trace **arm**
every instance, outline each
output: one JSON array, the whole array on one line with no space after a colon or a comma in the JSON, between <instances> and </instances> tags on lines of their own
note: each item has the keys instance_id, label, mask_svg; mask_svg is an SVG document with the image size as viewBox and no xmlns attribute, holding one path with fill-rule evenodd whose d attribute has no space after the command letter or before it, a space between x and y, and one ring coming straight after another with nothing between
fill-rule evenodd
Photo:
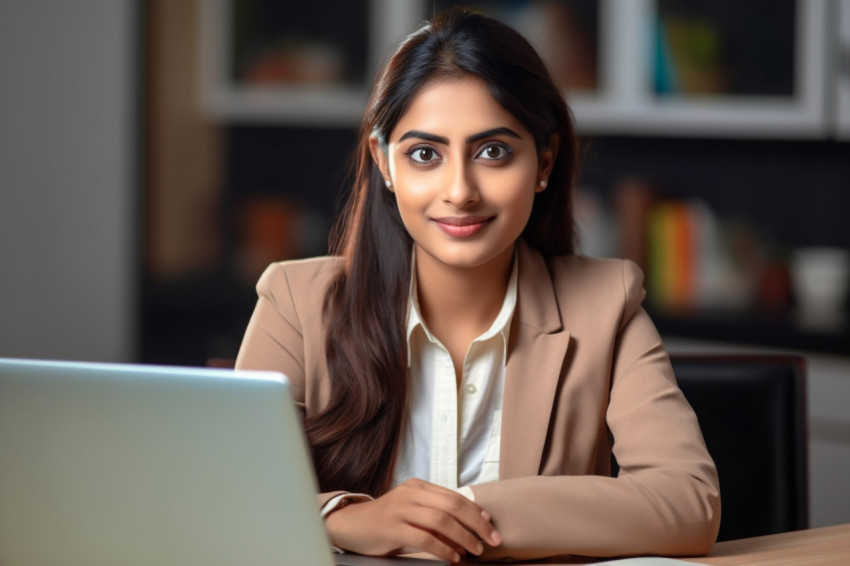
<instances>
[{"instance_id":1,"label":"arm","mask_svg":"<svg viewBox=\"0 0 850 566\"><path fill-rule=\"evenodd\" d=\"M639 305L643 297L641 274L635 266L625 263L623 275L624 296L620 318L609 330L617 335L609 348L600 348L589 354L601 358L593 362L603 373L610 362L610 396L606 407L599 407L614 438L613 450L621 469L618 479L597 475L523 477L474 486L475 501L490 513L503 539L503 546L484 555L488 558L510 556L523 559L559 554L610 556L646 554L687 555L704 554L712 547L719 525L719 491L716 471L704 444L695 416L678 387L655 327ZM570 439L566 432L560 437L569 445Z\"/></svg>"}]
</instances>

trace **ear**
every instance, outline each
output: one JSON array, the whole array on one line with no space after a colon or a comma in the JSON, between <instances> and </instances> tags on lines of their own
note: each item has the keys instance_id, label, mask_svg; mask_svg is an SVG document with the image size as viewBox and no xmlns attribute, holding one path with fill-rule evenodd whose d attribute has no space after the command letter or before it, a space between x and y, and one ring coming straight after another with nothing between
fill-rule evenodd
<instances>
[{"instance_id":1,"label":"ear","mask_svg":"<svg viewBox=\"0 0 850 566\"><path fill-rule=\"evenodd\" d=\"M381 148L381 145L377 137L373 135L369 139L369 148L373 160L379 169L385 181L389 183L387 188L391 191L393 191L393 187L391 183L391 179L388 160L387 156Z\"/></svg>"},{"instance_id":2,"label":"ear","mask_svg":"<svg viewBox=\"0 0 850 566\"><path fill-rule=\"evenodd\" d=\"M538 181L547 181L552 171L558 155L560 138L557 134L551 134L548 145L540 154L539 159L539 164ZM545 185L542 187L538 184L536 191L539 192L545 189Z\"/></svg>"}]
</instances>

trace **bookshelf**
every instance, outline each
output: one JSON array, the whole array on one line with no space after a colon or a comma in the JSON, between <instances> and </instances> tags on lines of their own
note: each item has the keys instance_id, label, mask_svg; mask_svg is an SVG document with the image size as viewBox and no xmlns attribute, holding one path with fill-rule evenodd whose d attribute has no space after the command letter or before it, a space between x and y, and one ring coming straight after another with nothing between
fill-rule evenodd
<instances>
[{"instance_id":1,"label":"bookshelf","mask_svg":"<svg viewBox=\"0 0 850 566\"><path fill-rule=\"evenodd\" d=\"M539 43L577 25L585 39L578 51L585 65L561 81L589 147L581 185L607 200L626 176L637 176L660 188L659 200L672 203L704 202L722 220L739 219L759 236L767 232L781 264L792 247L828 245L850 249L845 215L850 208L845 184L850 172L839 131L850 139L850 96L847 56L850 33L850 0L778 0L756 20L741 17L742 29L754 36L769 28L793 29L788 48L779 55L793 71L780 87L756 95L740 85L720 94L659 92L653 56L653 35L659 15L679 8L666 0L566 0L559 2L480 0L481 10L497 12L518 29L530 25L532 41ZM177 72L160 72L151 83L167 85L174 76L195 77L165 90L180 94L175 107L188 108L198 123L198 140L187 145L179 131L163 130L151 147L152 158L175 169L167 183L152 175L153 206L147 219L151 237L160 235L163 220L171 219L172 230L157 242L165 252L182 251L164 278L147 270L144 339L150 361L202 362L206 356L233 357L255 298L256 261L246 270L245 236L238 229L243 208L273 209L294 203L305 208L281 211L281 217L321 215L308 254L322 253L322 234L335 212L357 126L374 72L393 46L446 0L380 0L352 3L330 0L298 4L289 15L293 20L319 18L328 30L357 21L361 31L345 34L354 72L328 77L275 80L262 84L241 80L234 70L234 6L280 5L259 0L199 0L190 25L171 30L185 43L197 33L197 55ZM780 292L781 308L766 309L757 301L734 301L735 293L715 293L715 301L684 309L646 303L662 331L684 336L790 346L846 355L850 342L846 326L825 332L801 328L795 321L793 292ZM554 31L534 33L543 5L561 5L562 17L549 17ZM179 351L169 351L187 335L198 343ZM737 4L744 11L751 4L722 0L707 11ZM161 29L154 28L149 44L162 46ZM652 288L657 282L647 281L652 296L666 293ZM164 52L163 61L184 60ZM187 225L194 226L191 239L184 234ZM206 166L177 168L189 162ZM215 245L212 252L196 244Z\"/></svg>"},{"instance_id":2,"label":"bookshelf","mask_svg":"<svg viewBox=\"0 0 850 566\"><path fill-rule=\"evenodd\" d=\"M463 2L500 18L525 33L541 51L558 79L565 70L563 86L583 132L594 135L691 135L725 137L817 139L849 134L850 98L846 77L836 82L836 65L846 64L850 23L848 0L777 0L767 11L762 3L743 3L730 0L699 4L674 0L564 0L560 2L491 0ZM262 0L201 0L199 65L201 80L199 107L213 119L225 123L256 123L326 127L355 126L361 115L375 70L396 44L436 10L458 3L452 0L399 2L388 0L348 3L324 0L287 7L287 15L277 32L273 28L276 3ZM296 60L326 73L265 73L265 81L235 72L247 40L277 53L277 67ZM295 38L293 28L299 20L327 23L324 35ZM246 13L265 22L265 26L245 26ZM332 28L335 21L346 22L339 34ZM257 37L247 39L243 28L255 31ZM836 38L845 37L843 49Z\"/></svg>"}]
</instances>

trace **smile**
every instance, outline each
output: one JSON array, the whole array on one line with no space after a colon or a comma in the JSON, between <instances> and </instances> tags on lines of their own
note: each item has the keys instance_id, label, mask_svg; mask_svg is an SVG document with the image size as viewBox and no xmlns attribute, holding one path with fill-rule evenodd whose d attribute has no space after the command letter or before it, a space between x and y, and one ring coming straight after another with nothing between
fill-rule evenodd
<instances>
[{"instance_id":1,"label":"smile","mask_svg":"<svg viewBox=\"0 0 850 566\"><path fill-rule=\"evenodd\" d=\"M461 216L457 217L442 217L433 219L444 232L451 236L460 238L469 237L479 232L495 218L490 216Z\"/></svg>"}]
</instances>

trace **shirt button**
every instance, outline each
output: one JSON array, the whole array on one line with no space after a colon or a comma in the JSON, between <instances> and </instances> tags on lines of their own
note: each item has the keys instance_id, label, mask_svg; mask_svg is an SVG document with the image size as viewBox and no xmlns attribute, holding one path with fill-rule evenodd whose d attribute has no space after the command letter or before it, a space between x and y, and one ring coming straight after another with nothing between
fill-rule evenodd
<instances>
[{"instance_id":1,"label":"shirt button","mask_svg":"<svg viewBox=\"0 0 850 566\"><path fill-rule=\"evenodd\" d=\"M465 388L466 392L469 394L474 394L478 391L477 390L476 386L473 384L467 384Z\"/></svg>"}]
</instances>

